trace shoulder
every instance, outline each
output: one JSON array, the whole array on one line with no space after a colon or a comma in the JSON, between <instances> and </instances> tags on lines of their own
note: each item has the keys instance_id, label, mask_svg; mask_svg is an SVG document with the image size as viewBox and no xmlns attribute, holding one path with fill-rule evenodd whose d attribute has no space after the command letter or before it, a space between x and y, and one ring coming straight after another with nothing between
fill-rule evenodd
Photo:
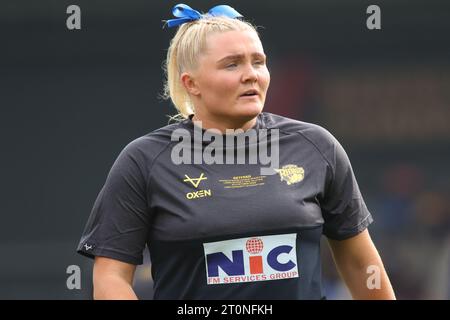
<instances>
[{"instance_id":1,"label":"shoulder","mask_svg":"<svg viewBox=\"0 0 450 320\"><path fill-rule=\"evenodd\" d=\"M305 140L312 144L322 153L328 153L330 149L334 149L338 143L336 139L328 130L321 126L316 124L301 121L265 112L262 115L268 129L279 129L281 134L296 134L300 136L300 138Z\"/></svg>"},{"instance_id":2,"label":"shoulder","mask_svg":"<svg viewBox=\"0 0 450 320\"><path fill-rule=\"evenodd\" d=\"M161 153L172 143L171 138L173 131L182 128L181 123L175 123L157 129L133 140L123 147L119 157L124 157L131 158L139 163L145 163L152 162Z\"/></svg>"}]
</instances>

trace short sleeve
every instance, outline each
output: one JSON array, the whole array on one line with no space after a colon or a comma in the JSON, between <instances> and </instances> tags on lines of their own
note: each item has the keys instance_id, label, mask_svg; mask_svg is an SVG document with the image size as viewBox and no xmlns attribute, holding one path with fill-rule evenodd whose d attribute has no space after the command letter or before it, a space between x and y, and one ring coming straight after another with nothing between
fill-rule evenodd
<instances>
[{"instance_id":1,"label":"short sleeve","mask_svg":"<svg viewBox=\"0 0 450 320\"><path fill-rule=\"evenodd\" d=\"M323 201L321 203L322 213L324 220L324 224L323 233L329 238L337 240L343 240L352 237L365 230L373 220L371 214L367 208L362 196L349 159L345 151L341 145L332 135L328 133L331 144L328 154L331 167L328 181L325 192Z\"/></svg>"},{"instance_id":2,"label":"short sleeve","mask_svg":"<svg viewBox=\"0 0 450 320\"><path fill-rule=\"evenodd\" d=\"M124 148L114 163L108 175L105 183L97 197L77 249L78 253L89 257L102 256L137 265L143 262L143 252L148 236L150 220L150 215L148 203L145 163L138 147L132 142Z\"/></svg>"}]
</instances>

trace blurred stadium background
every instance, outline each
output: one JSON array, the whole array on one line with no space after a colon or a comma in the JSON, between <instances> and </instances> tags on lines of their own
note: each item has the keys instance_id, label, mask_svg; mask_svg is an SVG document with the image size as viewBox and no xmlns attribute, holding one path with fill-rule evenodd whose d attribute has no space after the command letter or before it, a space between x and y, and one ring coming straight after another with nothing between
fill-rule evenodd
<instances>
[{"instance_id":1,"label":"blurred stadium background","mask_svg":"<svg viewBox=\"0 0 450 320\"><path fill-rule=\"evenodd\" d=\"M1 2L0 19L0 102L1 110L0 299L91 299L91 261L77 255L75 249L95 199L116 156L128 142L167 123L167 114L175 114L169 103L158 98L162 90L162 65L173 30L163 29L161 20L171 18L171 9L178 1L111 0L43 1L6 0ZM266 110L326 127L339 139L349 154L366 202L375 219L370 231L383 259L399 299L450 299L450 90L450 1L405 0L372 2L357 0L279 0L270 2L229 0L225 1L186 1L192 7L205 12L214 5L228 3L260 27L272 78ZM338 276L324 240L323 250L324 284L328 299L348 299L349 295ZM152 295L149 257L145 264L138 268L135 289L141 298L150 299ZM372 3L381 7L382 30L371 31L366 28L366 9ZM66 29L66 8L72 4L80 5L82 30L70 31ZM66 268L70 265L80 265L82 273L82 290L68 290Z\"/></svg>"}]
</instances>

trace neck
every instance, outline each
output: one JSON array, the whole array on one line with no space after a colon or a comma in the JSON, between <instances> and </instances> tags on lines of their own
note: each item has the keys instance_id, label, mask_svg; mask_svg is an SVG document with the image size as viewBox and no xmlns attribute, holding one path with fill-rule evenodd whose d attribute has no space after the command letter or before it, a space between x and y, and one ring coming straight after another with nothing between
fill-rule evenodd
<instances>
[{"instance_id":1,"label":"neck","mask_svg":"<svg viewBox=\"0 0 450 320\"><path fill-rule=\"evenodd\" d=\"M245 131L255 126L257 120L257 116L252 118L234 119L236 118L230 119L225 118L215 119L212 117L203 117L197 113L193 116L192 121L202 121L202 129L209 130L215 130L219 131L223 134L225 134L227 129L234 129L232 130L241 129Z\"/></svg>"}]
</instances>

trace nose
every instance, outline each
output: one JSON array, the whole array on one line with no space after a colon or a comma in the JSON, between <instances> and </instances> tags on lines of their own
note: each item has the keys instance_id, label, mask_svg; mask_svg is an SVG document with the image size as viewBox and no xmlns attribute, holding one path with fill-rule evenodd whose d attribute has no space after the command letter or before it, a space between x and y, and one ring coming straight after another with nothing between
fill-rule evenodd
<instances>
[{"instance_id":1,"label":"nose","mask_svg":"<svg viewBox=\"0 0 450 320\"><path fill-rule=\"evenodd\" d=\"M258 74L253 65L252 64L248 64L244 69L242 76L242 82L256 82L258 79Z\"/></svg>"}]
</instances>

